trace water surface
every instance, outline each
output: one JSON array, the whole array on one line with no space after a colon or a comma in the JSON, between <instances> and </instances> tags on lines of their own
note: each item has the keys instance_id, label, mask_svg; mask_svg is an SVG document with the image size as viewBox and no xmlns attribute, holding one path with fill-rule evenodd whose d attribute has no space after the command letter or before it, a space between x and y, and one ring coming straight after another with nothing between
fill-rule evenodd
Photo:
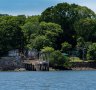
<instances>
[{"instance_id":1,"label":"water surface","mask_svg":"<svg viewBox=\"0 0 96 90\"><path fill-rule=\"evenodd\" d=\"M52 72L0 72L0 90L96 90L96 71L54 71Z\"/></svg>"}]
</instances>

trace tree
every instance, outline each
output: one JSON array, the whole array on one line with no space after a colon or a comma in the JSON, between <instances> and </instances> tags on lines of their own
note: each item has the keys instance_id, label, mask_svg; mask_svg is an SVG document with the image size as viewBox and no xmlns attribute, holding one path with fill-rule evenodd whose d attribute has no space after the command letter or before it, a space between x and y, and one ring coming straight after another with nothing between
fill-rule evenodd
<instances>
[{"instance_id":1,"label":"tree","mask_svg":"<svg viewBox=\"0 0 96 90\"><path fill-rule=\"evenodd\" d=\"M22 50L24 47L24 40L23 36L24 36L22 31L18 24L14 21L11 20L13 19L9 19L7 20L3 20L0 24L0 51L4 51L5 52L12 49L17 49Z\"/></svg>"},{"instance_id":2,"label":"tree","mask_svg":"<svg viewBox=\"0 0 96 90\"><path fill-rule=\"evenodd\" d=\"M85 40L81 37L78 37L80 38L77 38L77 42L76 49L78 53L77 56L78 54L79 58L84 59L82 60L86 59L87 49L87 47L88 43L84 41Z\"/></svg>"},{"instance_id":3,"label":"tree","mask_svg":"<svg viewBox=\"0 0 96 90\"><path fill-rule=\"evenodd\" d=\"M32 35L32 34L36 34L39 30L40 28L39 23L35 22L31 23L33 22L29 22L25 23L22 27L22 30L26 39L27 44L30 40Z\"/></svg>"},{"instance_id":4,"label":"tree","mask_svg":"<svg viewBox=\"0 0 96 90\"><path fill-rule=\"evenodd\" d=\"M68 53L68 50L69 52L72 47L72 45L67 42L63 42L65 43L62 43L62 46L61 51L64 52Z\"/></svg>"},{"instance_id":5,"label":"tree","mask_svg":"<svg viewBox=\"0 0 96 90\"><path fill-rule=\"evenodd\" d=\"M46 46L48 47L43 47L43 49L41 49L41 54L42 52L41 58L42 58L47 61L49 62L50 60L50 56L53 51L54 53L54 48L50 47Z\"/></svg>"},{"instance_id":6,"label":"tree","mask_svg":"<svg viewBox=\"0 0 96 90\"><path fill-rule=\"evenodd\" d=\"M46 53L52 53L54 50L54 48L50 47L46 46L48 47L43 47L43 49L41 49L41 52Z\"/></svg>"},{"instance_id":7,"label":"tree","mask_svg":"<svg viewBox=\"0 0 96 90\"><path fill-rule=\"evenodd\" d=\"M61 27L63 30L63 32L60 38L61 38L59 41L59 43L62 43L66 41L72 44L73 46L76 45L76 33L74 29L74 23L77 22L78 22L78 20L86 18L96 18L96 16L94 12L88 8L86 7L81 6L74 4L62 3L57 4L56 6L54 6L47 8L43 13L42 11L41 17L41 21L50 22L56 23L60 25L61 25Z\"/></svg>"},{"instance_id":8,"label":"tree","mask_svg":"<svg viewBox=\"0 0 96 90\"><path fill-rule=\"evenodd\" d=\"M28 17L27 17L24 25L22 26L21 27L24 34L25 41L26 43L26 47L24 48L28 48L32 49L32 44L31 46L32 40L36 38L37 35L38 37L38 34L37 34L40 29L39 18L38 20L39 16L30 16Z\"/></svg>"},{"instance_id":9,"label":"tree","mask_svg":"<svg viewBox=\"0 0 96 90\"><path fill-rule=\"evenodd\" d=\"M96 58L96 43L94 43L90 45L89 46L87 53L87 59L95 60Z\"/></svg>"},{"instance_id":10,"label":"tree","mask_svg":"<svg viewBox=\"0 0 96 90\"><path fill-rule=\"evenodd\" d=\"M51 41L49 39L42 35L43 36L38 36L33 40L31 42L31 47L37 49L39 52L42 48L43 50L43 47L45 47L49 46L50 48L51 44Z\"/></svg>"},{"instance_id":11,"label":"tree","mask_svg":"<svg viewBox=\"0 0 96 90\"><path fill-rule=\"evenodd\" d=\"M26 18L26 16L24 15L19 15L17 16L12 16L12 21L16 23L20 26L24 25Z\"/></svg>"},{"instance_id":12,"label":"tree","mask_svg":"<svg viewBox=\"0 0 96 90\"><path fill-rule=\"evenodd\" d=\"M96 41L95 38L96 40L96 19L84 18L86 19L81 19L77 22L74 24L74 26L77 36L77 38L80 37L84 38L85 41L94 41L92 42Z\"/></svg>"},{"instance_id":13,"label":"tree","mask_svg":"<svg viewBox=\"0 0 96 90\"><path fill-rule=\"evenodd\" d=\"M57 24L53 23L51 23L41 22L40 25L41 28L38 34L43 35L45 35L52 43L52 47L56 48L54 49L59 49L60 45L61 47L60 43L58 43L60 38L59 38L61 34L63 31L61 28L61 26ZM56 44L57 43L59 44Z\"/></svg>"},{"instance_id":14,"label":"tree","mask_svg":"<svg viewBox=\"0 0 96 90\"><path fill-rule=\"evenodd\" d=\"M85 46L85 42L83 38L82 37L78 37L80 38L77 38L77 48L84 48Z\"/></svg>"},{"instance_id":15,"label":"tree","mask_svg":"<svg viewBox=\"0 0 96 90\"><path fill-rule=\"evenodd\" d=\"M39 23L38 21L29 22L31 21L27 22L22 26L22 28L23 32L26 39L26 43L29 48L30 46L31 48L32 44L36 38L36 37L42 35L40 36L45 36L49 41L51 44L51 46L55 48L55 49L59 49L57 48L61 46L58 42L58 44L55 44L60 40L58 40L60 35L62 32L61 26L57 24L53 23L49 23L43 22Z\"/></svg>"},{"instance_id":16,"label":"tree","mask_svg":"<svg viewBox=\"0 0 96 90\"><path fill-rule=\"evenodd\" d=\"M36 23L34 22L39 22L40 15L39 17L39 15L35 15L33 16L28 16L26 19L25 23L29 22L34 23L32 22Z\"/></svg>"}]
</instances>

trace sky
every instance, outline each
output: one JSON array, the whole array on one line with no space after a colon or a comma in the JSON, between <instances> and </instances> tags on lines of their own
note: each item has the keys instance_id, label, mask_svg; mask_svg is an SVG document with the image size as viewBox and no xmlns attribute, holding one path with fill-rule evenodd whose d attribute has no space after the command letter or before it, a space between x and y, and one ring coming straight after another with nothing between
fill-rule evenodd
<instances>
[{"instance_id":1,"label":"sky","mask_svg":"<svg viewBox=\"0 0 96 90\"><path fill-rule=\"evenodd\" d=\"M47 8L51 6L53 6L59 3L66 2L71 3L69 4L74 3L82 6L86 6L95 12L96 12L96 0L0 0L0 14L4 14L15 15L22 15L22 14L30 16L31 15L38 15L39 13L39 15Z\"/></svg>"}]
</instances>

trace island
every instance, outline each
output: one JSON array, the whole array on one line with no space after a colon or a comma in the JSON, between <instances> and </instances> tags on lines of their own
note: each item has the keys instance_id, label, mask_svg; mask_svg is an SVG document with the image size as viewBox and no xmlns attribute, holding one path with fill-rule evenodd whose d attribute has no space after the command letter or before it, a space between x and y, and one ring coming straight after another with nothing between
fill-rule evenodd
<instances>
[{"instance_id":1,"label":"island","mask_svg":"<svg viewBox=\"0 0 96 90\"><path fill-rule=\"evenodd\" d=\"M21 15L14 16L6 14L0 14L0 70L2 71L11 70L15 70L19 71L20 70L39 71L60 70L95 70L96 68L96 13L87 7L78 5L76 4L62 3L57 4L57 5L49 7L45 10L43 11L41 15L35 15L31 16Z\"/></svg>"}]
</instances>

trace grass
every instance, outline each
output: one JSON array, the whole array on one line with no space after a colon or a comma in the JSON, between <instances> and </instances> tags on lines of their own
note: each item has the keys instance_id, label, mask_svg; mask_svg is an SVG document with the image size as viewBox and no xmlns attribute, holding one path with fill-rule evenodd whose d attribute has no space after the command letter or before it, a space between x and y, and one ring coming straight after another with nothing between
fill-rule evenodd
<instances>
[{"instance_id":1,"label":"grass","mask_svg":"<svg viewBox=\"0 0 96 90\"><path fill-rule=\"evenodd\" d=\"M78 57L70 57L70 61L71 60L70 62L93 62L96 61L96 60L82 60Z\"/></svg>"}]
</instances>

